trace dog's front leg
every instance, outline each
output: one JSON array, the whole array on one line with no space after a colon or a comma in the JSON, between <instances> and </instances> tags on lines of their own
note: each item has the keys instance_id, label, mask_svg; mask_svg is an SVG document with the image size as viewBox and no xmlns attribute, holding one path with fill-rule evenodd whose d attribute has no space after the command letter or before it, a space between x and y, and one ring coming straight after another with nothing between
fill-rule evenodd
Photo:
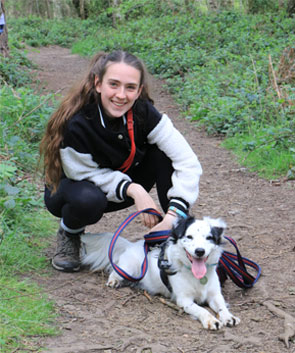
<instances>
[{"instance_id":1,"label":"dog's front leg","mask_svg":"<svg viewBox=\"0 0 295 353\"><path fill-rule=\"evenodd\" d=\"M177 298L176 301L177 305L183 308L185 312L191 315L200 321L205 329L213 330L217 330L221 328L222 326L222 322L217 319L211 314L210 315L209 311L200 306L195 303L193 298Z\"/></svg>"},{"instance_id":2,"label":"dog's front leg","mask_svg":"<svg viewBox=\"0 0 295 353\"><path fill-rule=\"evenodd\" d=\"M223 325L228 326L235 326L239 324L240 323L240 319L231 314L226 305L224 298L221 293L218 293L208 300L208 304L212 310L216 312L220 321L221 321Z\"/></svg>"},{"instance_id":3,"label":"dog's front leg","mask_svg":"<svg viewBox=\"0 0 295 353\"><path fill-rule=\"evenodd\" d=\"M123 280L123 278L113 270L110 274L107 282L106 285L112 288L118 288L121 284Z\"/></svg>"}]
</instances>

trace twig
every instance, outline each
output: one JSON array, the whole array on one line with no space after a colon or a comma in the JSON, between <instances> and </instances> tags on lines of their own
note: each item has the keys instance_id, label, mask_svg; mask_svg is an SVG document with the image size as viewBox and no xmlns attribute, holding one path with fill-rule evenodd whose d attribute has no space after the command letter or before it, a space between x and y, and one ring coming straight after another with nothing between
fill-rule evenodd
<instances>
[{"instance_id":1,"label":"twig","mask_svg":"<svg viewBox=\"0 0 295 353\"><path fill-rule=\"evenodd\" d=\"M269 53L269 66L271 73L273 77L273 80L274 88L276 91L279 99L281 99L281 93L278 86L277 81L273 67L271 56Z\"/></svg>"},{"instance_id":2,"label":"twig","mask_svg":"<svg viewBox=\"0 0 295 353\"><path fill-rule=\"evenodd\" d=\"M254 226L243 224L234 224L229 227L231 228L243 228L250 229L254 229Z\"/></svg>"},{"instance_id":3,"label":"twig","mask_svg":"<svg viewBox=\"0 0 295 353\"><path fill-rule=\"evenodd\" d=\"M152 301L152 299L150 295L145 291L144 290L143 294L151 303Z\"/></svg>"},{"instance_id":4,"label":"twig","mask_svg":"<svg viewBox=\"0 0 295 353\"><path fill-rule=\"evenodd\" d=\"M138 296L140 294L135 294L131 296L126 299L122 304L122 306L125 306L128 302L129 301Z\"/></svg>"},{"instance_id":5,"label":"twig","mask_svg":"<svg viewBox=\"0 0 295 353\"><path fill-rule=\"evenodd\" d=\"M264 302L263 305L267 307L272 313L284 319L284 333L280 335L279 334L279 339L284 342L287 348L290 346L289 341L291 338L295 336L295 318L289 314L284 312L284 311L276 307L270 302Z\"/></svg>"},{"instance_id":6,"label":"twig","mask_svg":"<svg viewBox=\"0 0 295 353\"><path fill-rule=\"evenodd\" d=\"M277 142L279 139L291 137L292 136L291 133L285 133L287 134L279 135L278 136L278 137L273 138L268 141L262 143L258 145L247 153L245 157L243 158L242 163L246 160L251 153L258 149L274 142Z\"/></svg>"},{"instance_id":7,"label":"twig","mask_svg":"<svg viewBox=\"0 0 295 353\"><path fill-rule=\"evenodd\" d=\"M182 309L173 303L169 302L162 298L159 298L160 302L177 311L180 313L184 312L183 311Z\"/></svg>"},{"instance_id":8,"label":"twig","mask_svg":"<svg viewBox=\"0 0 295 353\"><path fill-rule=\"evenodd\" d=\"M3 81L6 86L10 88L15 98L20 99L21 99L21 98L16 92L13 88L14 87L10 86L5 80Z\"/></svg>"},{"instance_id":9,"label":"twig","mask_svg":"<svg viewBox=\"0 0 295 353\"><path fill-rule=\"evenodd\" d=\"M50 96L46 97L43 102L42 102L30 111L24 115L20 115L20 116L17 121L18 122L22 120L27 117L35 111L37 110L50 99L52 98L51 94ZM63 90L63 88L62 88L58 90L52 95L55 95L59 93L59 92Z\"/></svg>"}]
</instances>

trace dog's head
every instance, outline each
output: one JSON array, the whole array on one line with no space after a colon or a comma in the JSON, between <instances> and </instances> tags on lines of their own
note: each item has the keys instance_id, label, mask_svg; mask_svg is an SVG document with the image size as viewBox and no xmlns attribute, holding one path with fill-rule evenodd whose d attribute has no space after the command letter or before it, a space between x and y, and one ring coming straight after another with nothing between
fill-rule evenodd
<instances>
[{"instance_id":1,"label":"dog's head","mask_svg":"<svg viewBox=\"0 0 295 353\"><path fill-rule=\"evenodd\" d=\"M220 219L212 219L208 217L204 217L203 220L197 220L193 217L190 216L185 219L181 219L173 228L171 236L174 243L179 245L182 247L185 254L184 259L185 263L191 263L192 272L195 277L199 279L205 276L208 266L213 266L217 264L222 252L222 248L221 245L223 241L223 234L227 224Z\"/></svg>"}]
</instances>

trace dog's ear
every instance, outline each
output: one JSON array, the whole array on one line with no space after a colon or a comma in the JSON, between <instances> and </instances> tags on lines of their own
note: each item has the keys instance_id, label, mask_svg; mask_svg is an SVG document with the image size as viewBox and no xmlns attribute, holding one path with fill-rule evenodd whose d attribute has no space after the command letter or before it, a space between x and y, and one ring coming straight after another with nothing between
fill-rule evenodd
<instances>
[{"instance_id":1,"label":"dog's ear","mask_svg":"<svg viewBox=\"0 0 295 353\"><path fill-rule=\"evenodd\" d=\"M219 219L215 219L208 217L204 217L204 220L207 221L210 226L211 231L210 232L213 238L214 243L215 243L218 245L222 243L223 239L223 234L226 228L226 224L222 219L218 218Z\"/></svg>"},{"instance_id":2,"label":"dog's ear","mask_svg":"<svg viewBox=\"0 0 295 353\"><path fill-rule=\"evenodd\" d=\"M211 227L211 233L213 237L214 243L217 243L215 244L220 245L222 240L222 236L224 231L224 228L223 227L219 227L213 226L215 227Z\"/></svg>"},{"instance_id":3,"label":"dog's ear","mask_svg":"<svg viewBox=\"0 0 295 353\"><path fill-rule=\"evenodd\" d=\"M171 236L172 240L175 242L179 239L183 237L185 233L187 228L195 221L195 218L189 215L187 218L179 218L177 222L175 224L172 229Z\"/></svg>"}]
</instances>

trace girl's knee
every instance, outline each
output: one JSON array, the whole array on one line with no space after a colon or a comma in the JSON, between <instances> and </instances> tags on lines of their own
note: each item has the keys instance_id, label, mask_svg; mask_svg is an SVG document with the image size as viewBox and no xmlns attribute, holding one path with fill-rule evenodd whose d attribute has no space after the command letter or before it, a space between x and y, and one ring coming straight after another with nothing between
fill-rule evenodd
<instances>
[{"instance_id":1,"label":"girl's knee","mask_svg":"<svg viewBox=\"0 0 295 353\"><path fill-rule=\"evenodd\" d=\"M92 183L88 182L79 183L79 187L73 192L67 203L68 207L68 211L72 214L73 217L82 219L88 224L92 224L97 222L102 216L107 206L107 199L104 193L96 186Z\"/></svg>"},{"instance_id":2,"label":"girl's knee","mask_svg":"<svg viewBox=\"0 0 295 353\"><path fill-rule=\"evenodd\" d=\"M107 206L107 199L105 195L99 188L94 185L93 186L95 187L87 188L82 188L80 191L78 201L80 209L85 213L90 213L88 214L97 213L103 213Z\"/></svg>"}]
</instances>

